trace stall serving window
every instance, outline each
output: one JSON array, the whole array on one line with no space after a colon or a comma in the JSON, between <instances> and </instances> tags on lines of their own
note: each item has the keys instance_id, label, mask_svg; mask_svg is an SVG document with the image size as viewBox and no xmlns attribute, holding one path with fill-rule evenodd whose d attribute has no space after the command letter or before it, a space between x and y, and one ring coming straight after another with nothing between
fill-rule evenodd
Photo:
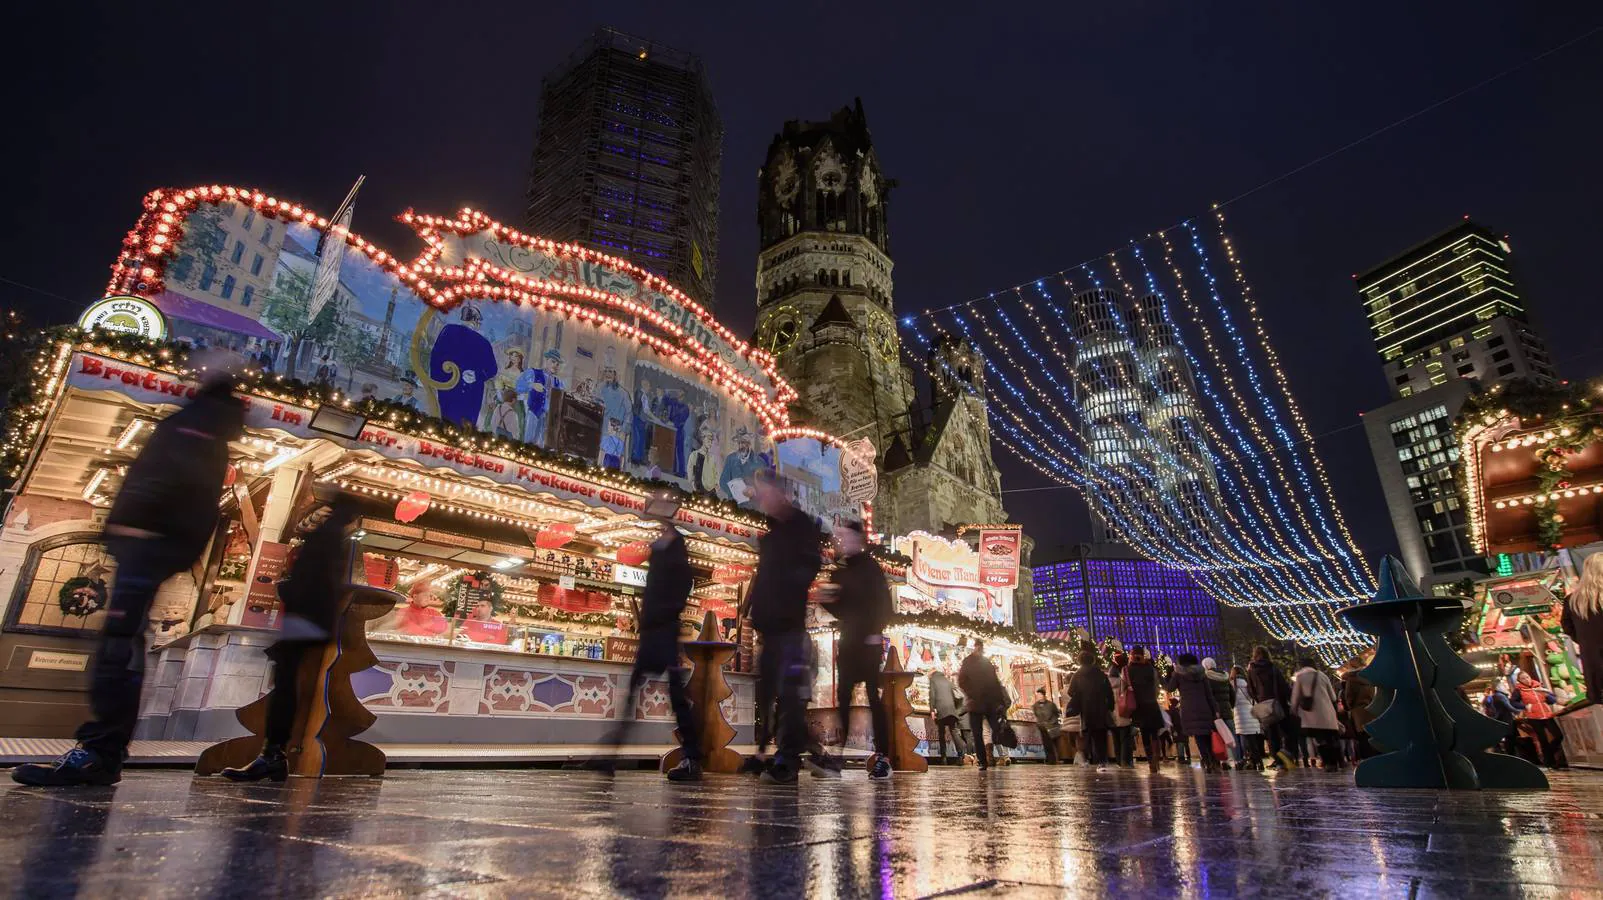
<instances>
[{"instance_id":1,"label":"stall serving window","mask_svg":"<svg viewBox=\"0 0 1603 900\"><path fill-rule=\"evenodd\" d=\"M102 626L115 566L96 532L79 532L46 539L30 548L10 608L6 630L75 636L98 633Z\"/></svg>"}]
</instances>

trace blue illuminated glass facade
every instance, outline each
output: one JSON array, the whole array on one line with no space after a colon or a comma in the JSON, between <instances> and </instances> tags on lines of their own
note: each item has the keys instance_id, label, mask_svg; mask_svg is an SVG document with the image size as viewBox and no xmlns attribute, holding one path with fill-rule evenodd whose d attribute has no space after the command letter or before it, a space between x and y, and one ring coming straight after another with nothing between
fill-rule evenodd
<instances>
[{"instance_id":1,"label":"blue illuminated glass facade","mask_svg":"<svg viewBox=\"0 0 1603 900\"><path fill-rule=\"evenodd\" d=\"M1033 567L1033 612L1037 632L1063 631L1078 627L1087 629L1096 641L1115 637L1126 645L1139 644L1167 653L1196 652L1200 657L1224 655L1218 603L1185 572L1143 559L1091 559L1073 560Z\"/></svg>"}]
</instances>

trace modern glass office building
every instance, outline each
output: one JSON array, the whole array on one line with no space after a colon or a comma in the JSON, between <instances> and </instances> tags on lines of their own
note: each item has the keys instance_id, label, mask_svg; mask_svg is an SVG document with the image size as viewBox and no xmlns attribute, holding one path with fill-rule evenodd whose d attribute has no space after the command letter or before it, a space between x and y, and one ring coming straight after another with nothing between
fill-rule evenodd
<instances>
[{"instance_id":1,"label":"modern glass office building","mask_svg":"<svg viewBox=\"0 0 1603 900\"><path fill-rule=\"evenodd\" d=\"M1224 656L1219 605L1188 573L1146 559L1083 557L1033 567L1033 614L1037 633L1065 632L1084 627L1096 641L1115 637L1127 646L1138 644L1170 654L1195 651L1199 657Z\"/></svg>"}]
</instances>

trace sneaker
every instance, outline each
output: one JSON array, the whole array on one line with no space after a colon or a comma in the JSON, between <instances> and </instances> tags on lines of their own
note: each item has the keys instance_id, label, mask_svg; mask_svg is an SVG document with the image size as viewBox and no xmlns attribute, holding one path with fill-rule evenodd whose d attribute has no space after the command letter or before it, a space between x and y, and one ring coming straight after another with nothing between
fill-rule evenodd
<instances>
[{"instance_id":1,"label":"sneaker","mask_svg":"<svg viewBox=\"0 0 1603 900\"><path fill-rule=\"evenodd\" d=\"M738 773L742 774L761 775L766 772L769 766L769 762L767 758L759 754L744 758Z\"/></svg>"},{"instance_id":2,"label":"sneaker","mask_svg":"<svg viewBox=\"0 0 1603 900\"><path fill-rule=\"evenodd\" d=\"M868 777L872 780L887 780L891 778L892 774L892 767L888 759L883 756L876 756L871 765L868 772Z\"/></svg>"},{"instance_id":3,"label":"sneaker","mask_svg":"<svg viewBox=\"0 0 1603 900\"><path fill-rule=\"evenodd\" d=\"M1097 765L1094 770L1099 773L1107 772L1107 765Z\"/></svg>"},{"instance_id":4,"label":"sneaker","mask_svg":"<svg viewBox=\"0 0 1603 900\"><path fill-rule=\"evenodd\" d=\"M842 778L843 763L839 756L832 756L825 753L814 753L807 756L804 763L814 777L827 778Z\"/></svg>"},{"instance_id":5,"label":"sneaker","mask_svg":"<svg viewBox=\"0 0 1603 900\"><path fill-rule=\"evenodd\" d=\"M51 764L25 764L12 769L11 777L15 782L26 785L48 787L89 785L104 786L116 784L120 781L120 770L108 768L98 753L82 747L75 747Z\"/></svg>"},{"instance_id":6,"label":"sneaker","mask_svg":"<svg viewBox=\"0 0 1603 900\"><path fill-rule=\"evenodd\" d=\"M789 763L781 759L777 759L761 774L761 779L764 783L775 784L796 784L798 779L798 770Z\"/></svg>"},{"instance_id":7,"label":"sneaker","mask_svg":"<svg viewBox=\"0 0 1603 900\"><path fill-rule=\"evenodd\" d=\"M699 763L687 757L681 760L678 765L666 773L666 777L669 781L678 782L696 782L702 779L702 769Z\"/></svg>"}]
</instances>

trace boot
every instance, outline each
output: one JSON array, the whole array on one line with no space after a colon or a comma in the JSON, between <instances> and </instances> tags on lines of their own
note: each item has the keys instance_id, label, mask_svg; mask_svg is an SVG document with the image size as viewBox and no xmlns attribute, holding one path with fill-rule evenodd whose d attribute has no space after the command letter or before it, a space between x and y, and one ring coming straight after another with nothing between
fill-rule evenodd
<instances>
[{"instance_id":1,"label":"boot","mask_svg":"<svg viewBox=\"0 0 1603 900\"><path fill-rule=\"evenodd\" d=\"M1149 754L1148 759L1150 773L1155 774L1159 772L1159 759L1154 755Z\"/></svg>"},{"instance_id":2,"label":"boot","mask_svg":"<svg viewBox=\"0 0 1603 900\"><path fill-rule=\"evenodd\" d=\"M226 768L221 773L225 778L237 782L252 782L268 779L278 782L284 782L287 778L287 760L283 747L275 745L268 745L263 748L261 755L244 767Z\"/></svg>"}]
</instances>

